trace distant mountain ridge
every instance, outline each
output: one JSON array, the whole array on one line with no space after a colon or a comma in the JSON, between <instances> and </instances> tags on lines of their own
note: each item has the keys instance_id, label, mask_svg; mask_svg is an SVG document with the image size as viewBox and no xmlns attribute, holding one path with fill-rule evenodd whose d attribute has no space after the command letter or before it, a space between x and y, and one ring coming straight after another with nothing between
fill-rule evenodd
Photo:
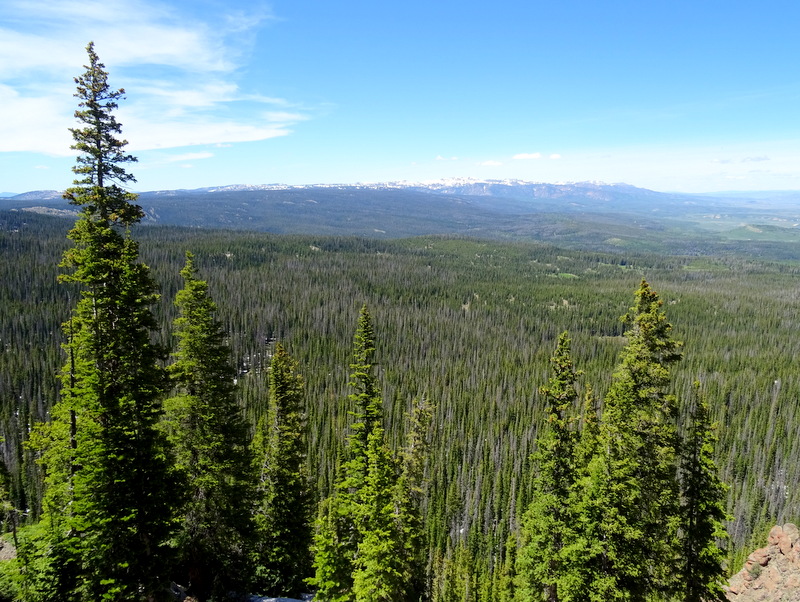
<instances>
[{"instance_id":1,"label":"distant mountain ridge","mask_svg":"<svg viewBox=\"0 0 800 602\"><path fill-rule=\"evenodd\" d=\"M629 185L594 182L544 183L515 180L480 180L463 178L425 182L402 182L300 185L269 184L255 185L229 185L186 190L162 190L139 193L139 201L146 213L146 223L204 228L222 228L286 233L394 238L436 234L490 238L547 240L558 244L605 250L632 248L687 253L702 252L702 247L715 240L800 241L800 192L785 191L716 195L658 192ZM35 191L0 199L0 209L69 215L77 208L69 205L57 191Z\"/></svg>"},{"instance_id":2,"label":"distant mountain ridge","mask_svg":"<svg viewBox=\"0 0 800 602\"><path fill-rule=\"evenodd\" d=\"M174 196L242 192L272 191L329 190L356 190L360 191L381 190L408 190L447 195L482 196L513 198L554 199L579 199L585 201L611 201L624 197L633 197L639 200L680 200L688 204L697 203L699 199L723 199L730 201L738 200L789 199L800 202L800 191L768 191L709 193L684 193L662 192L641 188L625 183L608 183L597 181L547 183L512 179L499 180L495 179L450 178L438 180L417 182L409 181L393 181L373 183L293 184L236 184L186 189L155 190L139 192L142 196ZM61 198L62 192L54 190L36 190L20 194L4 193L0 198L16 200L56 199Z\"/></svg>"},{"instance_id":3,"label":"distant mountain ridge","mask_svg":"<svg viewBox=\"0 0 800 602\"><path fill-rule=\"evenodd\" d=\"M670 194L637 187L623 183L608 183L597 181L563 182L550 183L511 179L444 178L446 179L424 181L402 181L312 184L288 184L276 183L254 184L235 184L204 187L193 189L177 189L141 191L140 194L169 194L199 194L221 192L328 189L341 189L348 188L364 190L387 189L409 189L447 194L461 194L485 196L493 196L506 191L515 194L522 192L532 191L539 196L557 195L572 191L582 191L589 194L593 191L630 191L653 194ZM2 193L15 198L50 198L63 193L55 190L36 190L20 194ZM729 193L733 194L750 194L748 193Z\"/></svg>"},{"instance_id":4,"label":"distant mountain ridge","mask_svg":"<svg viewBox=\"0 0 800 602\"><path fill-rule=\"evenodd\" d=\"M53 190L39 190L35 191L31 191L20 194L4 196L3 199L6 200L25 201L30 200L56 200L62 198L62 192Z\"/></svg>"}]
</instances>

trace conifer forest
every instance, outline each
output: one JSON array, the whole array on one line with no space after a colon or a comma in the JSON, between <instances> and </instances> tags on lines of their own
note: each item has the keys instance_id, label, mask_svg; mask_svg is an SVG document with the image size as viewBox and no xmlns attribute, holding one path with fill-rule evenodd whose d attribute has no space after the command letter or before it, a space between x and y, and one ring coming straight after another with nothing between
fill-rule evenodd
<instances>
[{"instance_id":1,"label":"conifer forest","mask_svg":"<svg viewBox=\"0 0 800 602\"><path fill-rule=\"evenodd\" d=\"M76 78L78 106L73 139L78 158L66 197L78 210L77 220L16 211L0 212L0 413L3 546L0 552L0 601L247 600L250 594L297 598L311 592L319 602L702 601L725 599L723 585L773 524L800 519L800 436L797 317L800 306L800 263L790 242L779 253L678 256L642 252L600 253L543 244L433 236L392 240L291 235L143 225L134 193L136 158L128 154L115 111L125 92L114 89L91 43L85 73Z\"/></svg>"}]
</instances>

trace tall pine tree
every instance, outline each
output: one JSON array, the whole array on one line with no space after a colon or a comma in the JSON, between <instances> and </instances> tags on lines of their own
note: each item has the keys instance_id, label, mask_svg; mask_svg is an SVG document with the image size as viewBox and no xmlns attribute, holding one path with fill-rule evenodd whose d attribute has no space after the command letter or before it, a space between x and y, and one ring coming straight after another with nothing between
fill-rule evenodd
<instances>
[{"instance_id":1,"label":"tall pine tree","mask_svg":"<svg viewBox=\"0 0 800 602\"><path fill-rule=\"evenodd\" d=\"M410 461L407 480L401 477L400 463L387 444L383 424L383 402L374 370L375 341L371 317L366 308L362 307L354 340L350 384L354 392L348 397L354 409L346 456L333 495L321 504L314 544L315 577L308 581L317 588L316 598L322 602L354 602L381 601L403 602L417 595L417 576L412 574L421 534L412 532L420 523L407 503L399 503L400 492L408 496L416 486L419 458Z\"/></svg>"},{"instance_id":2,"label":"tall pine tree","mask_svg":"<svg viewBox=\"0 0 800 602\"><path fill-rule=\"evenodd\" d=\"M252 541L253 525L251 515L255 492L247 426L234 394L235 373L222 326L216 318L216 305L209 295L207 283L198 278L191 253L187 253L186 265L181 272L185 284L174 300L180 313L173 326L178 342L169 372L178 393L166 402L166 427L179 473L183 478L181 497L184 503L182 524L176 539L178 554L178 579L190 593L201 600L224 596L231 591L245 592L250 572L248 551Z\"/></svg>"},{"instance_id":3,"label":"tall pine tree","mask_svg":"<svg viewBox=\"0 0 800 602\"><path fill-rule=\"evenodd\" d=\"M611 566L605 545L606 535L603 530L609 493L605 488L605 461L600 449L598 414L598 402L591 389L587 387L582 416L582 427L575 446L574 455L575 471L571 490L566 502L572 519L569 539L564 542L561 555L563 571L559 580L559 599L564 600L588 600L592 602L602 602L625 596L616 588L616 580L610 570Z\"/></svg>"},{"instance_id":4,"label":"tall pine tree","mask_svg":"<svg viewBox=\"0 0 800 602\"><path fill-rule=\"evenodd\" d=\"M124 153L126 142L115 137L122 131L113 114L124 91L109 88L106 72L91 43L87 47L89 62L83 75L75 79L80 104L75 116L82 126L71 130L78 155L74 185L64 196L82 209L69 237L75 245L65 253L62 265L70 271L61 278L80 287L80 298L71 319L65 325L67 361L62 374L62 395L52 412L51 423L38 438L44 447L42 463L46 471L44 517L49 529L44 554L47 567L37 585L64 600L156 600L166 591L174 489L162 434L158 427L166 378L159 364L164 352L150 340L157 326L150 307L159 298L148 268L138 261L138 244L131 239L128 229L144 215L134 196L121 187L136 180L124 168L136 158Z\"/></svg>"},{"instance_id":5,"label":"tall pine tree","mask_svg":"<svg viewBox=\"0 0 800 602\"><path fill-rule=\"evenodd\" d=\"M306 461L307 449L304 390L303 378L297 373L297 364L281 344L277 343L270 363L269 378L269 404L267 416L259 422L253 442L255 470L258 478L258 505L255 518L258 532L256 551L256 591L297 598L304 590L304 579L310 576L311 512L312 499Z\"/></svg>"},{"instance_id":6,"label":"tall pine tree","mask_svg":"<svg viewBox=\"0 0 800 602\"><path fill-rule=\"evenodd\" d=\"M422 507L425 494L425 474L429 451L429 441L434 408L427 398L423 398L414 402L409 420L410 425L405 446L401 451L401 464L400 475L395 488L395 508L402 547L401 564L400 571L404 574L406 599L416 601L425 599L427 587L426 571L427 559L427 540L425 534Z\"/></svg>"},{"instance_id":7,"label":"tall pine tree","mask_svg":"<svg viewBox=\"0 0 800 602\"><path fill-rule=\"evenodd\" d=\"M395 506L396 499L394 495L398 468L396 458L386 443L384 430L380 424L374 424L368 433L366 453L366 471L364 483L357 493L356 522L359 538L353 574L353 593L356 602L400 602L406 599L408 576L404 570L404 552L402 546L402 537Z\"/></svg>"},{"instance_id":8,"label":"tall pine tree","mask_svg":"<svg viewBox=\"0 0 800 602\"><path fill-rule=\"evenodd\" d=\"M635 295L635 304L624 318L627 341L606 397L600 432L600 456L592 460L594 499L603 502L605 509L600 527L604 537L597 584L604 587L604 595L610 599L645 600L654 595L667 595L674 590L678 550L677 537L679 523L677 408L676 397L668 393L671 365L681 359L680 344L671 337L671 328L662 309L663 302L644 279Z\"/></svg>"},{"instance_id":9,"label":"tall pine tree","mask_svg":"<svg viewBox=\"0 0 800 602\"><path fill-rule=\"evenodd\" d=\"M350 365L351 373L349 384L353 390L348 399L353 417L344 461L331 498L321 503L315 542L315 577L309 582L317 588L317 597L324 602L349 602L355 599L353 588L353 578L359 546L362 540L361 519L363 512L361 496L366 483L369 466L368 450L370 433L382 420L382 400L373 367L375 350L374 331L370 314L365 305L360 312L353 344L353 358Z\"/></svg>"},{"instance_id":10,"label":"tall pine tree","mask_svg":"<svg viewBox=\"0 0 800 602\"><path fill-rule=\"evenodd\" d=\"M573 423L574 406L577 396L575 385L577 376L571 357L571 341L565 331L559 337L557 347L550 361L552 369L549 385L540 389L547 402L548 427L537 443L538 449L534 458L537 471L534 479L533 500L524 517L522 533L523 548L518 558L520 590L519 595L524 599L533 601L543 599L552 602L572 600L560 587L559 583L571 567L563 552L573 522L568 501L575 478L575 453L576 435Z\"/></svg>"},{"instance_id":11,"label":"tall pine tree","mask_svg":"<svg viewBox=\"0 0 800 602\"><path fill-rule=\"evenodd\" d=\"M681 461L682 517L681 531L682 550L680 588L680 599L686 602L709 602L713 600L724 602L726 598L722 585L725 581L724 561L726 554L716 543L727 539L724 523L728 518L725 507L728 487L720 480L713 453L717 441L716 426L711 423L708 403L700 388L700 383L695 382L694 387L693 406L690 413L690 418L683 444Z\"/></svg>"}]
</instances>

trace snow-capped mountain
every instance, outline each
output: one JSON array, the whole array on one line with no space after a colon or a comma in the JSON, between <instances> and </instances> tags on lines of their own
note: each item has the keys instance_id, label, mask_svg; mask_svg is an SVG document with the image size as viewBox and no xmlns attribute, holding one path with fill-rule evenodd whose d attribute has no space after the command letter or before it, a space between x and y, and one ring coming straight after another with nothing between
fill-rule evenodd
<instances>
[{"instance_id":1,"label":"snow-capped mountain","mask_svg":"<svg viewBox=\"0 0 800 602\"><path fill-rule=\"evenodd\" d=\"M187 190L165 190L140 193L138 201L146 213L144 223L205 228L229 228L300 234L377 237L406 237L435 234L546 240L603 249L629 239L644 240L649 244L661 236L665 242L694 229L696 240L704 240L710 233L739 228L749 224L766 224L771 228L780 228L782 235L800 225L800 193L756 193L720 196L657 192L628 185L597 182L542 183L513 180L448 179L429 182L396 182L307 185L262 184L258 185L229 185ZM0 199L0 209L52 215L74 216L75 207L68 205L57 191L37 191ZM687 252L696 252L695 242Z\"/></svg>"}]
</instances>

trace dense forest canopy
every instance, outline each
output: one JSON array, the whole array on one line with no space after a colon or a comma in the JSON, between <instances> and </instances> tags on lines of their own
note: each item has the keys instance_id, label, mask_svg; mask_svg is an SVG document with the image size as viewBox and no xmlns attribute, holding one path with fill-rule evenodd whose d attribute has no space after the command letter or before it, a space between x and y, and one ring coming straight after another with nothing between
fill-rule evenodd
<instances>
[{"instance_id":1,"label":"dense forest canopy","mask_svg":"<svg viewBox=\"0 0 800 602\"><path fill-rule=\"evenodd\" d=\"M436 406L428 479L428 522L432 544L444 552L463 538L473 538L476 549L500 550L529 496L530 456L544 417L539 388L547 381L549 357L559 332L570 331L575 362L602 398L622 343L622 315L639 280L644 276L659 290L678 338L685 342L685 359L674 369L673 390L689 397L693 380L702 381L715 419L721 423L718 459L724 480L731 485L728 506L734 520L728 526L736 549L742 551L771 523L797 519L799 473L791 459L798 453L796 402L800 389L795 363L799 343L792 334L797 313L798 267L791 263L759 261L737 257L703 258L588 253L538 244L438 238L384 241L160 228L138 230L143 255L168 300L180 287L178 272L190 247L218 306L237 366L241 400L253 425L265 411L266 384L262 376L275 340L281 340L298 360L306 380L310 431L309 466L323 495L330 490L348 416L344 406L349 348L359 305L367 302L374 317L388 436L397 444L403 439L403 418L415 396L426 395ZM62 361L60 325L69 314L70 289L56 284L58 258L65 245L69 221L10 212L1 216L2 278L2 405L3 452L15 504L37 516L41 491L38 471L23 443L32 424L45 418L57 395L55 375ZM174 316L170 302L157 307L164 329Z\"/></svg>"}]
</instances>

